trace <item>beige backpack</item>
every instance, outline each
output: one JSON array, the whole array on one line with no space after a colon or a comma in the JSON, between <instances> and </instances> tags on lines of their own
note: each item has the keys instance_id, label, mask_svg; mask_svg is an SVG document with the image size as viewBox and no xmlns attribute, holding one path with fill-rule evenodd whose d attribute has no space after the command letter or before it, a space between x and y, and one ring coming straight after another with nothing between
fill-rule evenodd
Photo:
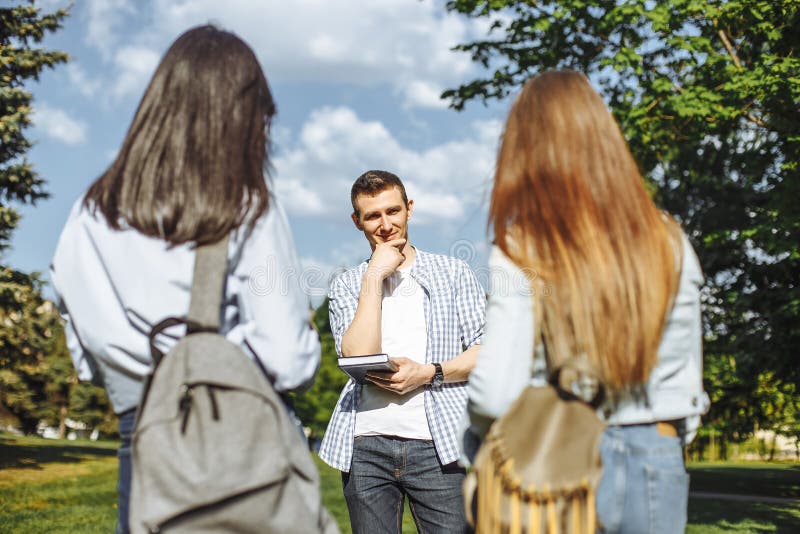
<instances>
[{"instance_id":1,"label":"beige backpack","mask_svg":"<svg viewBox=\"0 0 800 534\"><path fill-rule=\"evenodd\" d=\"M542 387L528 386L504 415L493 423L474 461L474 468L465 481L464 486L467 513L478 534L507 533L511 534L534 533L580 533L595 534L597 527L595 511L595 495L602 473L599 443L605 427L592 406L600 402L603 389L597 388L593 402L587 402L566 391L561 385L562 366L553 373L549 385ZM580 372L585 371L587 362L574 358L565 364Z\"/></svg>"}]
</instances>

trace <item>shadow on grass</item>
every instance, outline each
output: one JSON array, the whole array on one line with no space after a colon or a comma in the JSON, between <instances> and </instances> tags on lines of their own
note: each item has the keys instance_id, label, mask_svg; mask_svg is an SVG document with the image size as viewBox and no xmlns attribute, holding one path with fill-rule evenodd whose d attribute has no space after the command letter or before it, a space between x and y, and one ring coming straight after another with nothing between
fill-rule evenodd
<instances>
[{"instance_id":1,"label":"shadow on grass","mask_svg":"<svg viewBox=\"0 0 800 534\"><path fill-rule=\"evenodd\" d=\"M111 448L106 444L96 446L77 443L72 443L61 440L55 440L51 443L42 443L41 439L35 441L30 438L19 438L12 436L0 435L0 469L11 468L21 468L38 470L42 469L42 464L53 463L78 463L84 461L89 457L107 457L116 455L116 448Z\"/></svg>"},{"instance_id":2,"label":"shadow on grass","mask_svg":"<svg viewBox=\"0 0 800 534\"><path fill-rule=\"evenodd\" d=\"M800 511L792 505L785 505L765 503L755 503L700 499L690 499L688 509L688 522L693 528L689 528L690 532L697 531L698 526L701 532L750 532L754 533L797 532L797 528L800 523Z\"/></svg>"},{"instance_id":3,"label":"shadow on grass","mask_svg":"<svg viewBox=\"0 0 800 534\"><path fill-rule=\"evenodd\" d=\"M753 465L741 464L721 465L701 464L688 467L691 477L691 490L698 491L752 495L800 499L800 464L777 464L773 466L761 464Z\"/></svg>"}]
</instances>

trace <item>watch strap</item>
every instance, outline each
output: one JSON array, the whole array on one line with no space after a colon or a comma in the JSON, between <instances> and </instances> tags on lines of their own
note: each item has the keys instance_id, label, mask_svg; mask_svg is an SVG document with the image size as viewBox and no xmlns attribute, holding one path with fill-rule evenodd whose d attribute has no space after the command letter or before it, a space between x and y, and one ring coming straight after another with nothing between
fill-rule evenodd
<instances>
[{"instance_id":1,"label":"watch strap","mask_svg":"<svg viewBox=\"0 0 800 534\"><path fill-rule=\"evenodd\" d=\"M435 369L435 371L430 383L433 386L439 386L443 384L444 380L443 370L441 364L437 362L431 362Z\"/></svg>"}]
</instances>

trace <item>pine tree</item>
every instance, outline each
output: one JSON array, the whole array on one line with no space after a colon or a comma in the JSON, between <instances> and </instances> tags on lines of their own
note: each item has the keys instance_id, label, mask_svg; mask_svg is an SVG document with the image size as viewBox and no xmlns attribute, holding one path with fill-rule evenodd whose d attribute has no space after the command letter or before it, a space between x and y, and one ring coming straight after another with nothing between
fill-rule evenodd
<instances>
[{"instance_id":1,"label":"pine tree","mask_svg":"<svg viewBox=\"0 0 800 534\"><path fill-rule=\"evenodd\" d=\"M57 30L67 15L66 9L45 14L31 2L11 7L0 8L0 252L8 248L11 236L19 220L19 214L12 204L33 204L47 195L42 178L35 172L25 156L31 145L24 132L31 122L32 94L24 88L25 81L36 80L43 69L67 61L68 57L64 52L47 50L36 45L42 41L46 33ZM52 324L47 325L51 317L41 295L41 282L37 274L27 274L10 267L0 257L0 415L11 412L27 431L34 425L39 398L29 387L28 377L47 355L53 344Z\"/></svg>"}]
</instances>

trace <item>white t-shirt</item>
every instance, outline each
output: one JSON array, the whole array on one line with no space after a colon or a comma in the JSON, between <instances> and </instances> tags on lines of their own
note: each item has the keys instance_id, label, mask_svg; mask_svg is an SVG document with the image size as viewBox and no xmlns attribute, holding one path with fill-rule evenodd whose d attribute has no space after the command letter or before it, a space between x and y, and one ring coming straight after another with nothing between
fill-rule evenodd
<instances>
[{"instance_id":1,"label":"white t-shirt","mask_svg":"<svg viewBox=\"0 0 800 534\"><path fill-rule=\"evenodd\" d=\"M382 303L382 319L381 323L382 351L392 357L405 357L425 364L427 345L427 328L424 312L424 289L409 275L409 269L395 272L384 280ZM355 435L390 435L413 439L432 440L425 411L424 396L424 386L404 395L399 395L365 383L360 394L356 418Z\"/></svg>"}]
</instances>

